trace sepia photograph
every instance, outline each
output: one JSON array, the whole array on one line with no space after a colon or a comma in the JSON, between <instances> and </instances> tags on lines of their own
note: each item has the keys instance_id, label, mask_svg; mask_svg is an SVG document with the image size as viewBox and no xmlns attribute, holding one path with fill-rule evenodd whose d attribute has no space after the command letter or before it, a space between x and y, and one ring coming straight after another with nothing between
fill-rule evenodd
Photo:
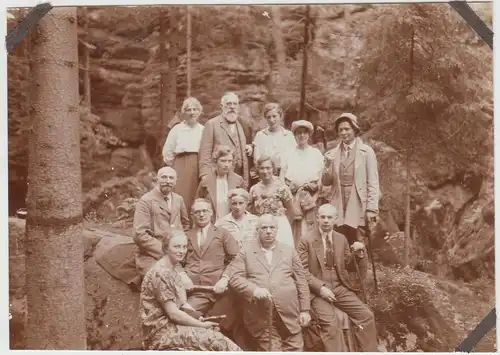
<instances>
[{"instance_id":1,"label":"sepia photograph","mask_svg":"<svg viewBox=\"0 0 500 355\"><path fill-rule=\"evenodd\" d=\"M40 4L6 9L8 176L8 255L9 349L14 350L94 350L260 352L453 352L495 308L493 29L493 2L458 2L453 3L194 4L86 6ZM497 352L495 326L472 344L470 352Z\"/></svg>"}]
</instances>

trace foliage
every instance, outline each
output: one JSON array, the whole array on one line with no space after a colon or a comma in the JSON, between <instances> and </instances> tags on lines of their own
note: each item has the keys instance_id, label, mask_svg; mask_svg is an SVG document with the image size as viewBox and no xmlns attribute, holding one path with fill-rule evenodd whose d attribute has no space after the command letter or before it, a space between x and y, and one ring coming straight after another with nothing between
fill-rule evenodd
<instances>
[{"instance_id":1,"label":"foliage","mask_svg":"<svg viewBox=\"0 0 500 355\"><path fill-rule=\"evenodd\" d=\"M491 126L493 122L491 113L492 101L492 55L486 45L471 45L466 42L472 31L449 6L442 4L410 4L395 6L378 6L373 20L358 32L365 42L359 74L364 116L370 118L372 125L379 125L379 139L401 150L409 149L423 151L427 159L438 151L448 156L458 168L476 170L483 174L488 173L487 158L492 149Z\"/></svg>"}]
</instances>

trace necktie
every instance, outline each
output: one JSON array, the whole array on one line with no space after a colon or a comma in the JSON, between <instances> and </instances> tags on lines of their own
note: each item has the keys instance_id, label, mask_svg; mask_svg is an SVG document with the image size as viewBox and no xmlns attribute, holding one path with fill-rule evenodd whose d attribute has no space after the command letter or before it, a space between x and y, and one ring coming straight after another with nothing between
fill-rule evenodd
<instances>
[{"instance_id":1,"label":"necktie","mask_svg":"<svg viewBox=\"0 0 500 355\"><path fill-rule=\"evenodd\" d=\"M325 238L326 241L325 264L327 268L333 268L334 264L333 246L329 235L326 235Z\"/></svg>"},{"instance_id":2,"label":"necktie","mask_svg":"<svg viewBox=\"0 0 500 355\"><path fill-rule=\"evenodd\" d=\"M203 229L200 229L198 237L199 237L199 243L200 249L203 244L205 240L205 237Z\"/></svg>"}]
</instances>

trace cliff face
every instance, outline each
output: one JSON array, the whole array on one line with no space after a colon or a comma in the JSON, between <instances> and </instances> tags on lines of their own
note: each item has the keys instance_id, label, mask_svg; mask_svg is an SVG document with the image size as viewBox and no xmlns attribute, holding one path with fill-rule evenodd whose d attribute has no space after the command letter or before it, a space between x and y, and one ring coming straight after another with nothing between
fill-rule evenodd
<instances>
[{"instance_id":1,"label":"cliff face","mask_svg":"<svg viewBox=\"0 0 500 355\"><path fill-rule=\"evenodd\" d=\"M148 165L143 148L150 136L157 137L164 129L160 120L160 71L169 67L159 58L159 9L152 7L103 7L89 9L89 31L80 28L80 35L90 46L90 72L93 116L88 116L82 108L82 153L83 187L87 195L86 211L95 211L100 217L106 217L114 211L124 197L139 194L142 188L134 188L132 182L122 189L115 186L116 179L132 178ZM465 124L463 132L447 145L432 146L425 142L412 152L410 167L411 178L412 242L417 257L414 266L420 270L440 275L468 280L493 275L493 225L492 98L480 98L486 102L473 125ZM204 106L201 123L218 114L220 97L226 91L235 91L240 95L244 115L255 131L263 126L262 109L267 100L279 101L285 111L287 124L297 118L300 89L304 7L291 5L281 7L280 31L287 56L284 65L277 63L276 33L271 18L264 15L265 10L271 15L270 8L261 6L247 7L219 6L193 8L192 95L198 98ZM373 15L373 7L366 5L311 6L312 32L308 61L307 108L308 119L325 127L329 136L333 139L332 118L344 111L365 112L356 72L363 55L363 43L356 30L365 25ZM378 155L382 194L381 207L384 227L379 236L381 240L380 258L384 259L383 251L390 247L383 241L386 230L392 234L402 230L404 223L404 200L406 188L406 167L405 153L401 148L404 137L395 131L390 121L375 122L367 115L359 114L365 138ZM9 193L10 213L23 206L26 187L27 162L29 71L25 54L21 49L8 57L9 167ZM178 108L186 94L186 61L185 40L183 36L180 40L176 103ZM483 137L492 149L475 152L476 143L465 140L471 136ZM179 12L179 31L185 37L185 14L182 8ZM463 151L464 144L470 147L471 155ZM492 86L490 80L479 85ZM399 246L391 246L398 254ZM83 40L78 45L82 53ZM16 23L9 21L9 29Z\"/></svg>"}]
</instances>

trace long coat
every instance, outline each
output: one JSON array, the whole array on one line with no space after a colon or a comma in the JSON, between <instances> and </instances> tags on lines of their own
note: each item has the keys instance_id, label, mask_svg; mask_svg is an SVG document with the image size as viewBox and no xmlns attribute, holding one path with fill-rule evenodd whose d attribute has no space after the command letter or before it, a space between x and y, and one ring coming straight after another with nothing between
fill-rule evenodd
<instances>
[{"instance_id":1,"label":"long coat","mask_svg":"<svg viewBox=\"0 0 500 355\"><path fill-rule=\"evenodd\" d=\"M248 159L245 151L246 143L246 137L244 129L242 125L238 120L235 124L237 128L240 144L238 142L234 141L230 133L230 129L226 119L220 115L206 121L200 145L199 158L199 172L200 178L209 173L213 168L212 154L216 145L226 145L236 150L239 150L242 159L243 171L242 177L248 187L249 171Z\"/></svg>"},{"instance_id":2,"label":"long coat","mask_svg":"<svg viewBox=\"0 0 500 355\"><path fill-rule=\"evenodd\" d=\"M202 198L206 199L211 202L213 211L212 223L215 223L216 217L217 195L217 179L216 174L214 170L210 170L209 173L202 178L198 186L196 193L196 198ZM237 174L231 171L228 175L227 179L228 185L228 190L239 188L243 188L246 190L245 182L243 178Z\"/></svg>"},{"instance_id":3,"label":"long coat","mask_svg":"<svg viewBox=\"0 0 500 355\"><path fill-rule=\"evenodd\" d=\"M341 144L325 154L333 159L332 165L329 169L325 169L322 176L322 184L326 186L332 185L332 195L330 203L336 207L338 214L337 225L347 225L356 228L359 226L365 226L365 217L366 211L371 211L378 213L379 209L378 206L380 198L379 179L378 169L376 156L372 148L367 145L357 136L354 162L354 186L356 193L352 192L344 216L343 211L344 209L339 175L341 160Z\"/></svg>"},{"instance_id":4,"label":"long coat","mask_svg":"<svg viewBox=\"0 0 500 355\"><path fill-rule=\"evenodd\" d=\"M259 337L267 327L269 306L268 300L253 300L253 293L257 287L266 288L271 294L276 309L283 322L291 334L296 334L302 330L299 324L299 317L300 311L310 311L309 290L305 273L295 249L290 246L277 242L273 252L271 266L268 262L258 240L243 246L237 256L229 267L233 271L229 286L246 301L243 313L243 322L252 336Z\"/></svg>"},{"instance_id":5,"label":"long coat","mask_svg":"<svg viewBox=\"0 0 500 355\"><path fill-rule=\"evenodd\" d=\"M142 196L137 203L134 216L134 241L139 248L139 251L136 256L136 266L138 270L143 276L155 262L163 256L161 241L155 237L173 229L188 230L190 222L188 214L182 196L172 192L171 208L170 208L158 188L154 189Z\"/></svg>"}]
</instances>

